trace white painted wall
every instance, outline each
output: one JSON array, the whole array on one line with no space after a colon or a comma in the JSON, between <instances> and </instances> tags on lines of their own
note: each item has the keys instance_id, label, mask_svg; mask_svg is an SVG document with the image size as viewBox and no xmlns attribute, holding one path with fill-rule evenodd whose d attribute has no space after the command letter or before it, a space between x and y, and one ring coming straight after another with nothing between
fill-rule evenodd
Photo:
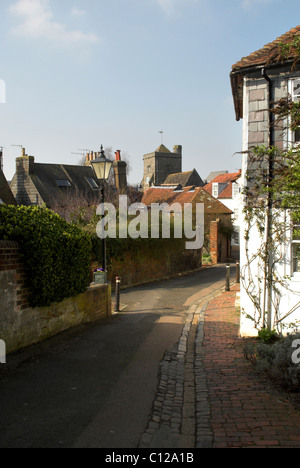
<instances>
[{"instance_id":1,"label":"white painted wall","mask_svg":"<svg viewBox=\"0 0 300 468\"><path fill-rule=\"evenodd\" d=\"M257 336L258 330L262 327L262 323L256 329L253 321L245 316L257 317L254 306L247 292L247 288L250 288L253 294L260 297L261 304L264 304L264 297L263 290L264 278L263 271L258 266L258 261L257 257L251 264L251 268L247 268L246 246L248 250L249 257L255 256L260 242L259 234L255 225L251 229L248 244L245 239L246 224L242 214L241 219L240 246L240 262L242 279L241 280L241 294L240 298L242 315L241 313L240 333L242 337L251 336ZM277 308L272 310L272 320L274 324L276 313L280 317L287 316L278 326L279 331L285 334L292 331L291 327L294 323L299 321L298 329L300 330L300 276L292 275L291 242L291 234L287 233L286 241L281 246L283 259L277 266L276 273L279 278L286 276L285 286L279 287L280 297ZM243 151L247 151L251 145L249 138L249 132L252 131L251 136L252 141L254 128L253 123L249 123L249 112L261 111L264 110L264 101L256 102L250 101L250 93L255 90L267 88L261 79L251 80L244 78L244 107L243 130ZM287 75L281 75L276 80L276 88L277 98L285 96L287 88ZM246 176L248 160L247 155L243 154L243 159L241 183L244 187L246 184ZM266 128L261 121L260 127L257 126L258 131L265 131L264 139L266 140ZM244 206L245 202L244 195L240 204ZM283 139L283 147L287 146ZM282 216L287 215L283 213Z\"/></svg>"}]
</instances>

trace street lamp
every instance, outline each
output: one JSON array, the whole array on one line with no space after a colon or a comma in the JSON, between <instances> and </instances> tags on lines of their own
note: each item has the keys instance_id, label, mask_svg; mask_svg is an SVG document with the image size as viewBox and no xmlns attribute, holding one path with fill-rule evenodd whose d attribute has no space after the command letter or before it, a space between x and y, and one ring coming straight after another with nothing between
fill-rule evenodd
<instances>
[{"instance_id":1,"label":"street lamp","mask_svg":"<svg viewBox=\"0 0 300 468\"><path fill-rule=\"evenodd\" d=\"M104 150L101 144L100 156L91 162L93 168L97 179L100 181L101 189L100 187L101 195L101 203L104 203L104 184L108 181L113 162L107 158L106 158ZM106 240L103 234L102 244L103 270L106 275Z\"/></svg>"}]
</instances>

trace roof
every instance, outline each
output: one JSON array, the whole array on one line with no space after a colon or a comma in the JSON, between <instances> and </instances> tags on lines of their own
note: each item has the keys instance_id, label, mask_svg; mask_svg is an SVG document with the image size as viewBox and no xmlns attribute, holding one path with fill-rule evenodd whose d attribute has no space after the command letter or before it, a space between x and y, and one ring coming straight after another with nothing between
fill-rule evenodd
<instances>
[{"instance_id":1,"label":"roof","mask_svg":"<svg viewBox=\"0 0 300 468\"><path fill-rule=\"evenodd\" d=\"M204 186L204 191L205 190L211 195L212 195L212 191L213 183L225 184L224 185L224 189L222 190L217 198L232 198L232 184L241 176L241 172L236 172L238 173L232 173L222 174L218 176L209 183L208 184Z\"/></svg>"},{"instance_id":2,"label":"roof","mask_svg":"<svg viewBox=\"0 0 300 468\"><path fill-rule=\"evenodd\" d=\"M34 173L30 176L33 182L45 204L50 205L57 196L59 192L57 181L68 181L71 185L68 184L68 190L77 190L86 193L94 193L94 192L87 179L88 178L96 179L93 170L90 166L74 166L70 165L48 164L34 163Z\"/></svg>"},{"instance_id":3,"label":"roof","mask_svg":"<svg viewBox=\"0 0 300 468\"><path fill-rule=\"evenodd\" d=\"M236 117L238 121L243 117L243 74L247 71L254 70L259 67L268 66L272 64L284 64L293 60L295 66L299 57L299 46L292 47L283 54L282 44L284 45L291 44L295 38L300 38L300 25L293 28L270 43L266 44L265 46L245 57L244 57L232 66L232 70L230 75L232 91L234 102Z\"/></svg>"},{"instance_id":4,"label":"roof","mask_svg":"<svg viewBox=\"0 0 300 468\"><path fill-rule=\"evenodd\" d=\"M213 179L219 175L224 174L228 174L228 170L224 170L222 171L215 171L210 173L206 179L207 182L211 182Z\"/></svg>"},{"instance_id":5,"label":"roof","mask_svg":"<svg viewBox=\"0 0 300 468\"><path fill-rule=\"evenodd\" d=\"M16 205L16 201L13 195L8 183L2 170L0 170L0 199L3 203L11 205Z\"/></svg>"},{"instance_id":6,"label":"roof","mask_svg":"<svg viewBox=\"0 0 300 468\"><path fill-rule=\"evenodd\" d=\"M201 187L194 187L192 186L188 187L174 186L172 187L151 187L147 190L145 192L142 199L142 203L148 207L155 203L166 203L170 205L174 203L178 203L182 206L189 203L195 204L198 203L203 203L205 207L205 213L222 214L232 214L232 211L208 193Z\"/></svg>"},{"instance_id":7,"label":"roof","mask_svg":"<svg viewBox=\"0 0 300 468\"><path fill-rule=\"evenodd\" d=\"M159 147L160 148L157 148L155 152L164 153L171 153L171 151L166 148L162 143Z\"/></svg>"},{"instance_id":8,"label":"roof","mask_svg":"<svg viewBox=\"0 0 300 468\"><path fill-rule=\"evenodd\" d=\"M292 42L295 37L300 36L300 25L293 28L276 39L272 42L267 44L260 49L252 53L248 56L243 58L232 66L232 70L236 71L246 67L255 67L259 65L264 65L281 62L283 58L281 44L288 44ZM285 60L291 60L297 58L296 48L291 48L288 55L285 58Z\"/></svg>"},{"instance_id":9,"label":"roof","mask_svg":"<svg viewBox=\"0 0 300 468\"><path fill-rule=\"evenodd\" d=\"M167 176L166 180L164 181L163 185L177 185L179 184L183 186L189 186L194 185L199 186L203 186L204 184L201 178L198 173L194 168L192 171L183 172L171 174Z\"/></svg>"}]
</instances>

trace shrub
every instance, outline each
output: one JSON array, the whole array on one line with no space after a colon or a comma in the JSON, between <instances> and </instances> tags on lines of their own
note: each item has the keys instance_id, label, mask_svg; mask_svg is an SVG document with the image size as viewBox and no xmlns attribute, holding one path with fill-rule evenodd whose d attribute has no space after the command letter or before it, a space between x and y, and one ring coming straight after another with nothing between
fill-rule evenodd
<instances>
[{"instance_id":1,"label":"shrub","mask_svg":"<svg viewBox=\"0 0 300 468\"><path fill-rule=\"evenodd\" d=\"M30 302L32 306L47 306L54 302L60 302L65 298L71 297L85 291L89 283L89 268L92 248L90 236L75 226L69 224L56 214L46 208L36 207L12 206L0 205L0 239L17 241L21 248L24 259L27 275L29 279L32 292Z\"/></svg>"},{"instance_id":2,"label":"shrub","mask_svg":"<svg viewBox=\"0 0 300 468\"><path fill-rule=\"evenodd\" d=\"M263 328L258 332L258 336L260 340L264 343L271 343L277 340L278 336L276 330L270 330L267 328Z\"/></svg>"},{"instance_id":3,"label":"shrub","mask_svg":"<svg viewBox=\"0 0 300 468\"><path fill-rule=\"evenodd\" d=\"M260 342L256 345L255 352L256 369L269 377L270 379L283 388L289 391L296 392L300 392L300 365L293 362L292 355L295 350L292 345L293 341L300 338L300 333L296 333L280 339L272 345Z\"/></svg>"}]
</instances>

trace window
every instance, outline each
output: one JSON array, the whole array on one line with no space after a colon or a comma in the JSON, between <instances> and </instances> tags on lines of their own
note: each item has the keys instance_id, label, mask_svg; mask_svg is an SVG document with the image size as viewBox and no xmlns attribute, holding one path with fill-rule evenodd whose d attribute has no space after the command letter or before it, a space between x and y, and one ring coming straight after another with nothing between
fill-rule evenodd
<instances>
[{"instance_id":1,"label":"window","mask_svg":"<svg viewBox=\"0 0 300 468\"><path fill-rule=\"evenodd\" d=\"M296 78L291 80L291 92L292 100L295 102L300 103L300 78ZM299 146L300 144L300 127L298 127L298 129L292 133L292 142L294 146Z\"/></svg>"},{"instance_id":2,"label":"window","mask_svg":"<svg viewBox=\"0 0 300 468\"><path fill-rule=\"evenodd\" d=\"M216 198L217 198L219 194L219 190L218 183L213 183L212 188L212 196Z\"/></svg>"},{"instance_id":3,"label":"window","mask_svg":"<svg viewBox=\"0 0 300 468\"><path fill-rule=\"evenodd\" d=\"M97 190L99 189L99 187L95 180L91 177L86 177L86 179L92 189Z\"/></svg>"},{"instance_id":4,"label":"window","mask_svg":"<svg viewBox=\"0 0 300 468\"><path fill-rule=\"evenodd\" d=\"M69 180L65 179L63 180L56 180L56 183L57 187L70 187L72 186Z\"/></svg>"},{"instance_id":5,"label":"window","mask_svg":"<svg viewBox=\"0 0 300 468\"><path fill-rule=\"evenodd\" d=\"M234 197L239 195L240 191L239 185L235 183L233 183L232 186L232 196Z\"/></svg>"},{"instance_id":6,"label":"window","mask_svg":"<svg viewBox=\"0 0 300 468\"><path fill-rule=\"evenodd\" d=\"M294 276L300 276L300 225L295 225L294 228L292 244L292 272Z\"/></svg>"}]
</instances>

